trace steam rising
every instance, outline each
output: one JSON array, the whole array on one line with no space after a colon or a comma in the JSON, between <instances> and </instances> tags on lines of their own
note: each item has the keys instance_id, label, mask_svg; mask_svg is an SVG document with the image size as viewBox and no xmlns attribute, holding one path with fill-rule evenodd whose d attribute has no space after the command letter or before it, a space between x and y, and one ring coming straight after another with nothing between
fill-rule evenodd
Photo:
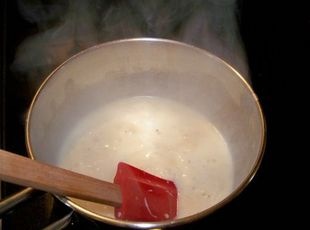
<instances>
[{"instance_id":1,"label":"steam rising","mask_svg":"<svg viewBox=\"0 0 310 230\"><path fill-rule=\"evenodd\" d=\"M172 39L185 42L206 49L225 60L233 66L247 78L248 73L245 55L240 38L235 17L235 0L158 0L154 1L146 0L119 0L115 1L99 0L71 0L67 1L59 0L54 1L34 0L19 0L18 4L20 12L24 19L35 25L38 29L38 33L27 38L21 43L17 51L12 70L26 76L35 90L51 70L77 52L96 44L116 39L136 37L155 37Z\"/></svg>"}]
</instances>

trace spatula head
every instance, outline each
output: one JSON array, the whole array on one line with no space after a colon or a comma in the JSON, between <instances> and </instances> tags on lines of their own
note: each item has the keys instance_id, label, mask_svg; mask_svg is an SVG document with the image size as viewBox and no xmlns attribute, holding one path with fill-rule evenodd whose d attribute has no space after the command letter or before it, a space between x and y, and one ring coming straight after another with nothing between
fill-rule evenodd
<instances>
[{"instance_id":1,"label":"spatula head","mask_svg":"<svg viewBox=\"0 0 310 230\"><path fill-rule=\"evenodd\" d=\"M177 189L174 183L171 181L160 178L150 174L137 168L122 162L119 162L116 175L114 179L114 183L119 184L121 189L122 197L122 206L119 208L115 208L115 217L118 219L136 221L161 221L175 218L177 213Z\"/></svg>"}]
</instances>

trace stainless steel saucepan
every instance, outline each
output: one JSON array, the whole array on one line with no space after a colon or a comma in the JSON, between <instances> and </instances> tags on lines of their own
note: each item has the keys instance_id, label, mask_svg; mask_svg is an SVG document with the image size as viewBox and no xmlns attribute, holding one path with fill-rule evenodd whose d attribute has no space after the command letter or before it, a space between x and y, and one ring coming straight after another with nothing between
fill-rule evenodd
<instances>
[{"instance_id":1,"label":"stainless steel saucepan","mask_svg":"<svg viewBox=\"0 0 310 230\"><path fill-rule=\"evenodd\" d=\"M231 193L217 203L201 212L185 217L169 221L154 223L122 221L100 213L100 205L94 205L67 197L57 197L63 202L77 211L96 220L119 226L143 228L157 228L181 225L204 217L226 204L239 194L252 179L259 167L263 155L266 129L263 114L258 99L250 86L237 71L222 60L204 50L185 44L170 40L146 38L137 38L110 42L93 47L78 54L68 60L51 73L41 86L34 98L28 114L26 129L27 148L31 158L51 164L57 165L61 146L67 141L67 137L72 130L84 116L112 101L122 98L138 96L156 96L179 102L205 115L226 140L233 159L233 187Z\"/></svg>"}]
</instances>

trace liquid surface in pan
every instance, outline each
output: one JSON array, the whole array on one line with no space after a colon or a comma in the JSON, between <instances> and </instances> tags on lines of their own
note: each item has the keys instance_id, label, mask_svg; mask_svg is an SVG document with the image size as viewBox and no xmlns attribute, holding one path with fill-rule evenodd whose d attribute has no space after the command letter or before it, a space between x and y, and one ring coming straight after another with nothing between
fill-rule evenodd
<instances>
[{"instance_id":1,"label":"liquid surface in pan","mask_svg":"<svg viewBox=\"0 0 310 230\"><path fill-rule=\"evenodd\" d=\"M101 179L113 182L118 162L122 161L128 163L157 176L174 181L178 189L178 218L198 213L217 203L231 193L233 184L233 167L232 158L225 140L214 126L210 123L206 117L188 107L173 101L157 97L138 96L115 101L91 113L83 119L71 133L61 151L59 162L60 166ZM83 201L77 201L84 207L102 215L113 217L114 213L113 208L106 206Z\"/></svg>"}]
</instances>

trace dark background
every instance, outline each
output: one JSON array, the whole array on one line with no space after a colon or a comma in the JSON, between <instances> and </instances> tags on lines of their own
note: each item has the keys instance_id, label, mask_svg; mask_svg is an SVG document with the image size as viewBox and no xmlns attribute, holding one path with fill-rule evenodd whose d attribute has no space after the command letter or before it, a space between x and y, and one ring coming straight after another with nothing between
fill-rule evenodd
<instances>
[{"instance_id":1,"label":"dark background","mask_svg":"<svg viewBox=\"0 0 310 230\"><path fill-rule=\"evenodd\" d=\"M305 83L309 71L303 72L299 67L307 64L300 54L308 55L309 47L310 13L307 13L307 7L295 2L258 1L239 1L239 9L238 18L242 37L248 57L251 76L254 90L259 98L265 115L267 126L267 142L265 155L260 168L252 182L239 196L226 206L204 219L183 228L194 229L201 225L212 228L228 226L235 228L268 227L272 224L278 226L293 223L296 228L301 222L303 214L298 204L309 201L299 201L303 196L299 190L303 190L305 181L300 178L303 169L300 163L306 159L299 151L293 140L299 134L292 131L297 124L296 115L303 112L305 106L299 106L294 95L299 95L300 91L305 92L301 88ZM15 1L1 1L0 61L0 87L1 91L0 100L0 131L0 143L2 148L21 154L25 153L23 117L24 111L28 107L32 96L27 94L27 84L24 80L11 77L10 66L14 57L15 49L25 36L36 32L35 28L20 17L16 10ZM16 220L13 212L4 218L3 228L8 230L12 227L20 229L27 229L22 220ZM95 228L98 224L94 224L85 227L88 222L81 219L75 226L71 226L72 229ZM6 195L17 189L2 185L2 193ZM24 226L17 226L14 222ZM298 67L294 66L297 61Z\"/></svg>"}]
</instances>

